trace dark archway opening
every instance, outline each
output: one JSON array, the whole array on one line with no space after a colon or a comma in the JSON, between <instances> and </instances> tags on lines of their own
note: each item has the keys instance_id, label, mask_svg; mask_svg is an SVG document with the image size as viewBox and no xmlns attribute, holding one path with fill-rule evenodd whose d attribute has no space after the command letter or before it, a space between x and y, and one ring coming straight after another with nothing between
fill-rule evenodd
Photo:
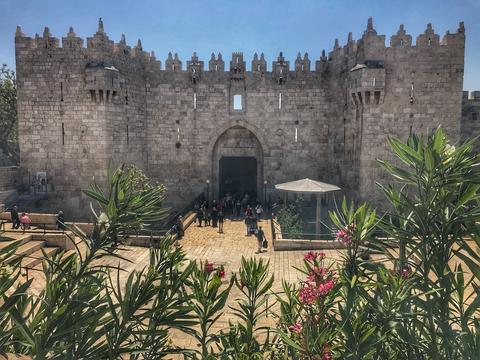
<instances>
[{"instance_id":1,"label":"dark archway opening","mask_svg":"<svg viewBox=\"0 0 480 360\"><path fill-rule=\"evenodd\" d=\"M220 194L221 198L228 193L235 197L242 197L247 193L251 199L257 199L257 160L253 157L221 157L219 166Z\"/></svg>"}]
</instances>

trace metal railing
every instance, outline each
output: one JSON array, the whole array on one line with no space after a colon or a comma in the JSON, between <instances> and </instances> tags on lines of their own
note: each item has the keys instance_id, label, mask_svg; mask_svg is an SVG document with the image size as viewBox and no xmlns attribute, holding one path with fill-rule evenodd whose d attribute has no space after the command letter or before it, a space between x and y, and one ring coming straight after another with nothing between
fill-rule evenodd
<instances>
[{"instance_id":1,"label":"metal railing","mask_svg":"<svg viewBox=\"0 0 480 360\"><path fill-rule=\"evenodd\" d=\"M282 232L282 237L283 239L296 240L311 240L309 241L318 240L327 240L332 241L334 240L334 236L330 233L286 233Z\"/></svg>"}]
</instances>

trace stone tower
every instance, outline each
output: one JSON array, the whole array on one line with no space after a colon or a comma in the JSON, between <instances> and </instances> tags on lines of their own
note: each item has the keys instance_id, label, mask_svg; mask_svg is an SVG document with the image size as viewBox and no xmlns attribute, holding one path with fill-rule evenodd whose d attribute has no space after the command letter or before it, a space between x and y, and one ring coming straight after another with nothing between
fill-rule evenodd
<instances>
[{"instance_id":1,"label":"stone tower","mask_svg":"<svg viewBox=\"0 0 480 360\"><path fill-rule=\"evenodd\" d=\"M363 200L376 198L374 181L383 179L374 159L390 157L386 139L391 135L404 138L413 131L424 132L441 125L453 139L461 138L461 129L471 129L468 121L461 122L465 34L463 22L456 33L448 33L441 40L429 23L414 45L403 24L386 46L384 35L378 35L370 18L360 40L355 41L350 33L344 47L337 40L331 53L323 52L312 70L309 54L299 54L292 67L281 51L269 72L264 55L254 54L250 71L243 53L234 52L226 70L222 54L212 54L206 70L202 60L194 53L184 69L177 54L169 52L164 69L153 53L144 52L140 40L134 48L128 46L124 35L117 44L109 38L100 18L97 32L84 43L71 28L61 42L46 29L42 37L26 37L19 27L15 35L21 156L21 164L33 178L38 171L48 173L49 200L52 210L64 209L73 216L88 213L88 205L80 190L94 178L102 180L109 164L132 163L145 170L148 176L167 185L169 203L175 207L183 206L200 194L208 192L214 198L232 191L248 192L259 198L274 196L272 189L276 183L308 177L340 185L348 196ZM476 109L473 101L463 98L463 104Z\"/></svg>"}]
</instances>

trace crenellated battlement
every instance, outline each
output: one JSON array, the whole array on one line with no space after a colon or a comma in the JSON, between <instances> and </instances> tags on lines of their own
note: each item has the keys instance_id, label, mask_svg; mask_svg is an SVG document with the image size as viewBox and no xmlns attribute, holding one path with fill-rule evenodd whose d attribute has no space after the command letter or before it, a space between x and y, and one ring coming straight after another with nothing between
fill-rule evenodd
<instances>
[{"instance_id":1,"label":"crenellated battlement","mask_svg":"<svg viewBox=\"0 0 480 360\"><path fill-rule=\"evenodd\" d=\"M53 190L49 194L62 209L71 211L89 207L79 189L93 177L102 178L109 163L133 163L145 170L149 177L166 185L169 190L169 198L179 207L205 190L205 184L211 184L211 194L220 195L223 186L234 183L221 168L223 160L235 157L256 158L257 195L268 185L306 176L336 183L348 194L362 201L375 199L374 181L383 179L374 159L391 156L386 145L389 136L405 137L413 131L423 133L441 125L453 140L480 134L480 92L463 93L465 28L462 22L456 33L447 32L442 38L430 23L422 33L415 37L402 24L389 38L377 32L370 17L360 38L355 40L352 32L348 33L346 43L332 39L333 49L312 54L301 52L290 59L281 52L270 60L261 52L250 55L235 51L228 59L220 53L212 53L209 59L202 59L195 52L184 59L173 51L168 53L163 66L154 53L145 51L141 39L129 45L123 33L118 42L109 38L101 18L94 34L82 40L71 27L62 38L55 38L47 27L40 36L27 37L19 26L15 34L21 163L31 174L46 172Z\"/></svg>"},{"instance_id":2,"label":"crenellated battlement","mask_svg":"<svg viewBox=\"0 0 480 360\"><path fill-rule=\"evenodd\" d=\"M347 43L343 46L339 45L338 39L335 39L334 46L328 57L330 61L340 59L344 59L354 54L362 60L380 59L386 52L400 48L406 51L411 50L433 49L447 47L453 47L456 51L456 47L463 47L465 43L465 30L464 23L460 21L457 33L451 33L447 30L445 34L440 41L440 34L436 34L431 23L427 24L427 27L423 34L419 34L416 38L415 44L413 44L412 35L407 33L403 24L401 24L397 32L390 37L390 46L385 46L385 35L379 35L374 28L372 18L369 18L366 29L360 39L356 41L353 40L351 33L349 33Z\"/></svg>"},{"instance_id":3,"label":"crenellated battlement","mask_svg":"<svg viewBox=\"0 0 480 360\"><path fill-rule=\"evenodd\" d=\"M325 69L325 64L327 60L331 62L346 61L355 57L359 63L369 60L381 60L390 49L420 49L464 46L465 38L465 28L462 21L456 33L446 32L442 39L435 32L431 23L427 24L425 32L418 35L414 45L412 35L408 34L402 23L397 32L390 37L390 46L385 46L385 35L379 35L374 28L372 18L368 18L367 27L360 39L354 40L351 31L348 35L346 44L341 46L338 39L335 39L333 47L327 57L324 50L320 58L314 61L316 67L311 70L311 62L306 52L303 57L298 52L293 71L298 73L321 72ZM37 49L44 49L49 52L57 50L92 52L97 58L100 52L107 55L140 60L158 66L158 70L161 70L161 64L156 58L153 53L144 51L140 39L134 47L128 46L123 33L118 43L111 40L105 31L103 21L100 17L97 30L93 36L86 39L86 49L84 39L77 37L72 26L66 36L60 39L52 36L48 27L44 29L42 37L37 34L33 38L26 36L18 25L15 34L15 40L17 52L26 52ZM204 61L196 59L200 66L182 68L182 62L177 53L169 53L165 63L165 71L176 72L225 72L225 64L219 52L217 59L213 53L208 63L208 69L204 69ZM273 61L271 74L280 79L285 76L284 71L290 72L289 63L281 54L277 61ZM243 53L233 52L230 64L230 72L243 73L247 72ZM251 72L259 74L268 74L264 53L259 56L255 53L251 64ZM241 63L236 64L237 60Z\"/></svg>"},{"instance_id":4,"label":"crenellated battlement","mask_svg":"<svg viewBox=\"0 0 480 360\"><path fill-rule=\"evenodd\" d=\"M478 90L477 90L469 92L470 91L463 91L463 101L479 101L480 99L480 91Z\"/></svg>"}]
</instances>

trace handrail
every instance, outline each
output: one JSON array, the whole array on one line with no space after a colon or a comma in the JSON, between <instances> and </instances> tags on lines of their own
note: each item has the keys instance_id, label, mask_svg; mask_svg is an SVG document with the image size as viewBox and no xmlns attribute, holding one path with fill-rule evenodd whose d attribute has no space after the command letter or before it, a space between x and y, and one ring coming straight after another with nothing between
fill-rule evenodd
<instances>
[{"instance_id":1,"label":"handrail","mask_svg":"<svg viewBox=\"0 0 480 360\"><path fill-rule=\"evenodd\" d=\"M201 193L190 202L181 209L180 210L173 213L168 217L164 223L165 224L165 228L167 231L171 230L171 229L177 220L179 216L183 216L184 217L192 210L193 210L195 204L200 202L203 198L205 194Z\"/></svg>"}]
</instances>

